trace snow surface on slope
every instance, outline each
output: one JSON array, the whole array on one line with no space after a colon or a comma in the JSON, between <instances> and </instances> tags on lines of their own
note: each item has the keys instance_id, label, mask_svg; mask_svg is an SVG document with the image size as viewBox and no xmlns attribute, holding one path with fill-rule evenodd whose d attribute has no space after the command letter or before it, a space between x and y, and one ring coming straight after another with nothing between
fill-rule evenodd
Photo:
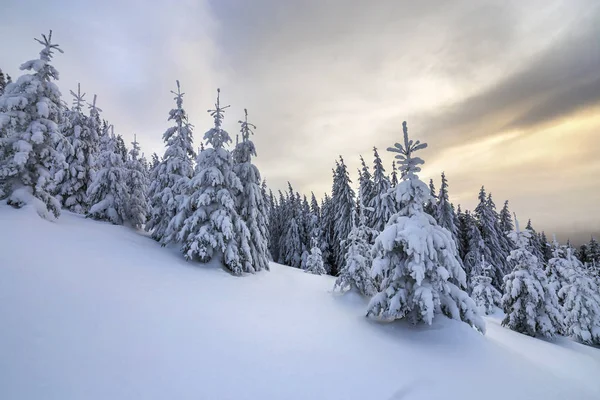
<instances>
[{"instance_id":1,"label":"snow surface on slope","mask_svg":"<svg viewBox=\"0 0 600 400\"><path fill-rule=\"evenodd\" d=\"M237 279L216 266L187 262L176 251L164 248L142 234L123 227L93 221L65 212L55 224L40 219L32 209L17 210L0 204L0 399L113 399L303 399L385 400L478 399L600 399L600 350L563 339L551 342L530 338L502 328L497 318L487 318L488 332L484 337L464 324L440 318L430 327L416 327L402 323L380 324L365 319L366 301L354 295L336 296L331 293L334 279L274 264L271 271Z\"/></svg>"}]
</instances>

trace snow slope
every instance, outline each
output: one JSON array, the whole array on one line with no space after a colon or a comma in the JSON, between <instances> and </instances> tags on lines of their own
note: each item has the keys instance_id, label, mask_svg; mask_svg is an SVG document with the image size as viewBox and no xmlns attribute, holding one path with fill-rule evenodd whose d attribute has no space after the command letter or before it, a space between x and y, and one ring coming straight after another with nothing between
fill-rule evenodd
<instances>
[{"instance_id":1,"label":"snow slope","mask_svg":"<svg viewBox=\"0 0 600 400\"><path fill-rule=\"evenodd\" d=\"M341 297L331 294L334 279L272 264L272 271L237 279L216 266L187 263L176 251L163 248L144 235L123 227L92 221L65 211L56 224L40 219L32 209L16 210L0 204L0 399L112 399L361 399L394 400L457 399L600 399L600 350L562 339L552 342L530 338L502 328L497 319L487 319L488 333L483 337L464 324L440 318L432 327L415 327L403 323L381 324L365 319L366 300L352 295Z\"/></svg>"}]
</instances>

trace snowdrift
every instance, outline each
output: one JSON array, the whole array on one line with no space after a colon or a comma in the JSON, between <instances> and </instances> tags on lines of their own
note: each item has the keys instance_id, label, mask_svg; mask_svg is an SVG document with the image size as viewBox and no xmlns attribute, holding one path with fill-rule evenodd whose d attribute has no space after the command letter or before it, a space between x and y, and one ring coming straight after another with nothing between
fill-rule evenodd
<instances>
[{"instance_id":1,"label":"snowdrift","mask_svg":"<svg viewBox=\"0 0 600 400\"><path fill-rule=\"evenodd\" d=\"M176 250L163 248L143 234L124 227L94 221L66 212L54 223L40 219L33 209L16 210L1 204L0 215L0 399L112 399L280 399L409 400L600 399L600 350L561 338L551 342L527 337L500 327L498 318L486 318L488 335L482 336L465 324L438 317L430 328L402 323L380 324L365 319L366 300L354 295L332 295L333 278L308 274L273 263L270 272L235 278L217 266L186 262Z\"/></svg>"}]
</instances>

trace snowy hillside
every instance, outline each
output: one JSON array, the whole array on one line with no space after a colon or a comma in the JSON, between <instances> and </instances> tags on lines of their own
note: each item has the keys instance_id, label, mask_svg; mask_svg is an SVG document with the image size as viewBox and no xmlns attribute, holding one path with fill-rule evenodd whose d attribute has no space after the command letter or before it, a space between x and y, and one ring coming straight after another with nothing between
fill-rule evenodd
<instances>
[{"instance_id":1,"label":"snowy hillside","mask_svg":"<svg viewBox=\"0 0 600 400\"><path fill-rule=\"evenodd\" d=\"M1 204L0 217L0 399L112 399L355 399L359 400L492 399L600 399L600 350L561 338L553 342L534 339L500 327L498 319L487 318L487 334L482 336L466 324L437 317L432 327L416 327L402 323L378 324L365 319L366 301L357 297L332 295L334 277L306 274L299 270L273 264L270 271L238 279L214 265L203 265L185 261L179 252L163 248L149 238L124 227L98 222L67 212L55 224L39 218L32 209L16 210Z\"/></svg>"}]
</instances>

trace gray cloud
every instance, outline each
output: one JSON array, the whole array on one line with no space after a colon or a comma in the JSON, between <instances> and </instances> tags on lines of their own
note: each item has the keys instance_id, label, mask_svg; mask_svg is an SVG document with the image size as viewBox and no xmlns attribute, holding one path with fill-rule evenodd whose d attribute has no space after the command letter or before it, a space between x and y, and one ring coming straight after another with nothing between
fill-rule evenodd
<instances>
[{"instance_id":1,"label":"gray cloud","mask_svg":"<svg viewBox=\"0 0 600 400\"><path fill-rule=\"evenodd\" d=\"M401 120L408 120L411 131L431 144L423 154L433 175L448 167L453 193L461 201L475 195L482 182L500 198L515 198L515 209L555 224L567 224L582 216L575 209L591 209L599 189L588 189L594 196L581 196L595 167L577 171L583 178L560 177L578 197L574 207L557 220L549 207L534 206L533 193L523 189L522 183L537 180L540 196L556 199L555 207L576 195L559 192L552 177L561 168L552 165L540 176L537 161L525 160L510 166L480 165L475 169L466 166L479 149L473 147L459 166L445 154L512 128L532 131L539 126L598 104L599 83L598 6L595 0L468 1L351 0L255 1L233 0L179 0L173 4L155 0L109 0L91 5L81 1L4 0L0 37L11 39L0 41L0 67L15 75L18 64L35 56L39 49L31 39L50 27L65 51L54 63L61 73L60 87L65 95L80 81L87 94L97 93L105 115L129 141L136 132L144 150L162 152L161 136L168 125L166 119L173 102L169 92L179 78L186 93L185 105L196 128L196 144L211 122L206 110L213 104L215 88L221 86L223 101L233 106L227 112L225 126L234 136L238 129L236 122L246 107L258 129L254 138L259 155L256 162L273 189L286 189L288 179L300 191L321 194L331 188L331 168L342 153L354 177L360 153L371 162L373 144L383 150L398 139ZM590 165L597 145L581 138L577 157ZM510 144L502 143L485 149L491 159ZM518 187L507 175L523 175ZM392 158L381 152L387 166Z\"/></svg>"}]
</instances>

